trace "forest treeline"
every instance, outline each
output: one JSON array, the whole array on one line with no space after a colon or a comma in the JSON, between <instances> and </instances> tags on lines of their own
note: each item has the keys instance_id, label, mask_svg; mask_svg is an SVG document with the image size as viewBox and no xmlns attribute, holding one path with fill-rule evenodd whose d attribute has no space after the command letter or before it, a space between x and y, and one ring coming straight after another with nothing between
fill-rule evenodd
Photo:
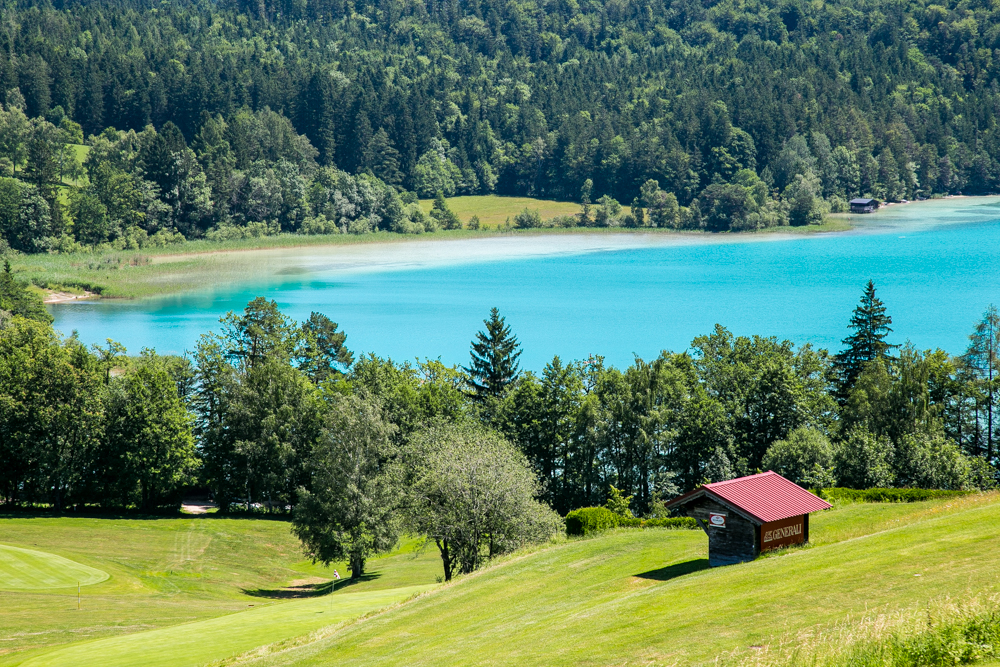
<instances>
[{"instance_id":1,"label":"forest treeline","mask_svg":"<svg viewBox=\"0 0 1000 667\"><path fill-rule=\"evenodd\" d=\"M599 215L582 214L577 223L737 230L811 222L862 194L889 201L942 194L994 192L1000 175L996 126L999 13L990 3L850 0L818 4L792 0L757 2L674 0L427 2L317 0L242 2L109 0L96 2L18 2L6 5L0 39L0 99L4 104L0 169L14 180L0 184L4 239L24 252L117 242L125 247L208 235L220 238L286 231L428 230L440 225L408 208L414 196L494 193L603 203ZM82 153L65 145L94 144L82 173L72 164ZM633 204L633 213L623 214L617 204Z\"/></svg>"},{"instance_id":2,"label":"forest treeline","mask_svg":"<svg viewBox=\"0 0 1000 667\"><path fill-rule=\"evenodd\" d=\"M810 488L847 487L991 488L996 483L1000 315L992 306L973 330L967 352L959 357L886 343L891 321L870 283L851 321L845 350L837 354L772 338L735 336L721 326L693 341L689 352L667 352L618 370L597 357L567 363L556 356L538 373L519 370L520 347L510 327L495 309L473 342L470 365L449 367L438 361L398 362L369 355L354 360L337 325L319 312L297 324L262 297L222 319L220 331L204 334L190 357L163 357L148 349L133 357L114 341L87 350L77 339L57 336L40 304L22 296L24 288L6 272L0 274L0 460L0 495L7 503L150 508L177 502L177 494L194 485L210 489L221 508L287 510L314 481L309 462L319 445L338 435L330 417L349 396L382 421L388 459L429 428L459 424L496 437L513 444L537 476L537 497L561 513L605 502L611 486L632 497L636 511L647 514L665 499L703 484L771 468Z\"/></svg>"},{"instance_id":3,"label":"forest treeline","mask_svg":"<svg viewBox=\"0 0 1000 667\"><path fill-rule=\"evenodd\" d=\"M608 503L653 519L666 518L665 501L702 484L771 469L807 487L989 489L997 487L1000 362L1000 313L992 306L974 326L967 351L959 356L890 345L891 320L870 281L849 321L844 350L836 354L772 338L735 336L721 326L694 339L688 352L667 352L618 370L596 356L567 363L556 356L538 373L520 370L521 347L511 327L495 308L471 343L469 365L449 367L439 361L397 362L371 354L355 359L339 326L319 312L298 323L281 314L275 302L257 297L240 313L231 312L185 356L161 356L149 349L134 357L114 341L90 348L56 333L43 306L5 265L0 281L0 502L16 506L149 511L176 505L190 489L210 490L221 511L290 513L308 554L320 561L349 560L355 577L362 574L366 557L390 549L404 528L438 542L447 579L529 542L547 539L560 525L559 513Z\"/></svg>"}]
</instances>

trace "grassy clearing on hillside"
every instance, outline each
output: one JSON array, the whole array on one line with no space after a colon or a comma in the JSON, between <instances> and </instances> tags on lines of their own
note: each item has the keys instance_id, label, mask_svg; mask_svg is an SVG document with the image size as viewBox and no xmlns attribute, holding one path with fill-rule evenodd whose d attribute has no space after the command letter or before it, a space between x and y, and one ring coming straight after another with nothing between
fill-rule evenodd
<instances>
[{"instance_id":1,"label":"grassy clearing on hillside","mask_svg":"<svg viewBox=\"0 0 1000 667\"><path fill-rule=\"evenodd\" d=\"M87 586L106 580L109 575L105 572L50 553L8 546L0 544L0 590L37 590L69 587L78 585Z\"/></svg>"},{"instance_id":2,"label":"grassy clearing on hillside","mask_svg":"<svg viewBox=\"0 0 1000 667\"><path fill-rule=\"evenodd\" d=\"M706 536L688 531L626 531L567 543L513 559L463 579L383 615L351 627L333 637L245 664L266 665L454 664L585 665L624 664L707 664L723 653L766 645L789 633L875 613L922 607L931 599L997 590L1000 574L991 565L1000 546L997 493L951 500L903 505L848 505L815 515L810 529L815 545L741 565L708 570Z\"/></svg>"},{"instance_id":3,"label":"grassy clearing on hillside","mask_svg":"<svg viewBox=\"0 0 1000 667\"><path fill-rule=\"evenodd\" d=\"M481 195L479 196L460 196L447 199L448 206L458 217L466 225L473 216L478 216L482 225L487 228L495 228L504 223L509 217L512 225L514 216L526 208L538 211L543 221L558 216L579 214L582 208L579 203L537 199L526 197L505 197L494 195ZM433 199L420 200L423 211L429 213L432 207Z\"/></svg>"},{"instance_id":4,"label":"grassy clearing on hillside","mask_svg":"<svg viewBox=\"0 0 1000 667\"><path fill-rule=\"evenodd\" d=\"M0 592L0 665L15 665L68 643L157 629L258 608L284 605L291 598L312 595L322 583L332 578L332 567L348 572L344 564L334 564L328 569L304 560L299 542L291 533L289 522L276 520L214 517L127 519L29 517L13 513L0 518L0 534L5 543L55 554L108 573L111 578L83 589L82 611L77 611L76 584L64 589ZM346 593L369 593L433 584L440 573L440 557L429 549L421 550L416 540L406 540L392 555L371 561L363 582L340 586L334 595L316 599L328 600ZM272 634L259 643L274 641L280 637Z\"/></svg>"}]
</instances>

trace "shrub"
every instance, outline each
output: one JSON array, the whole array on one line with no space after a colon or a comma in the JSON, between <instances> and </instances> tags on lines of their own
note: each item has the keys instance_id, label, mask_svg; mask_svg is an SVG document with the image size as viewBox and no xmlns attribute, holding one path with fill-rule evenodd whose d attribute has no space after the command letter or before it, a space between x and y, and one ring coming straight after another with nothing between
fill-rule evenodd
<instances>
[{"instance_id":1,"label":"shrub","mask_svg":"<svg viewBox=\"0 0 1000 667\"><path fill-rule=\"evenodd\" d=\"M514 222L515 226L519 229L523 229L538 228L542 227L542 222L540 213L536 210L525 208L519 213L515 215Z\"/></svg>"},{"instance_id":2,"label":"shrub","mask_svg":"<svg viewBox=\"0 0 1000 667\"><path fill-rule=\"evenodd\" d=\"M560 215L554 217L548 221L548 225L547 226L559 228L571 228L576 227L579 221L578 216L564 215Z\"/></svg>"},{"instance_id":3,"label":"shrub","mask_svg":"<svg viewBox=\"0 0 1000 667\"><path fill-rule=\"evenodd\" d=\"M846 488L827 488L819 491L820 497L831 502L886 503L897 503L914 502L967 495L970 491L929 489L889 488L854 489Z\"/></svg>"},{"instance_id":4,"label":"shrub","mask_svg":"<svg viewBox=\"0 0 1000 667\"><path fill-rule=\"evenodd\" d=\"M624 496L620 490L611 484L608 499L605 505L606 508L621 517L630 518L634 516L630 508L630 503L633 496Z\"/></svg>"},{"instance_id":5,"label":"shrub","mask_svg":"<svg viewBox=\"0 0 1000 667\"><path fill-rule=\"evenodd\" d=\"M443 229L449 230L462 228L462 223L458 217L447 205L445 198L440 190L436 196L429 216L437 222L437 226Z\"/></svg>"},{"instance_id":6,"label":"shrub","mask_svg":"<svg viewBox=\"0 0 1000 667\"><path fill-rule=\"evenodd\" d=\"M618 527L623 518L604 507L591 507L574 510L566 515L566 527L567 535L582 535Z\"/></svg>"},{"instance_id":7,"label":"shrub","mask_svg":"<svg viewBox=\"0 0 1000 667\"><path fill-rule=\"evenodd\" d=\"M341 229L337 227L335 220L330 220L322 213L314 217L308 217L304 219L299 229L299 233L310 235L316 235L341 233Z\"/></svg>"},{"instance_id":8,"label":"shrub","mask_svg":"<svg viewBox=\"0 0 1000 667\"><path fill-rule=\"evenodd\" d=\"M626 517L616 514L605 507L591 507L573 510L565 518L567 535L585 535L614 528L657 528L680 529L698 529L697 521L689 517L673 518L657 518L644 520L633 517Z\"/></svg>"},{"instance_id":9,"label":"shrub","mask_svg":"<svg viewBox=\"0 0 1000 667\"><path fill-rule=\"evenodd\" d=\"M839 484L858 489L887 487L895 481L891 463L895 451L888 438L877 436L862 428L853 428L834 454L835 475Z\"/></svg>"}]
</instances>

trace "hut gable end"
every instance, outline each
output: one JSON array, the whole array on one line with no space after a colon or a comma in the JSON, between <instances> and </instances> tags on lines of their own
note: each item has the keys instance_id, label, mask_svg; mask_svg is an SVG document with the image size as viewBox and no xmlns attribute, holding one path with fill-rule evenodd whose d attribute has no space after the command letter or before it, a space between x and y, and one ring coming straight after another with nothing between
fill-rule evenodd
<instances>
[{"instance_id":1,"label":"hut gable end","mask_svg":"<svg viewBox=\"0 0 1000 667\"><path fill-rule=\"evenodd\" d=\"M709 538L709 563L711 567L726 565L753 560L759 553L759 527L737 509L708 496L703 496L686 505L684 513L696 519ZM725 516L724 525L715 525L712 521L712 514Z\"/></svg>"}]
</instances>

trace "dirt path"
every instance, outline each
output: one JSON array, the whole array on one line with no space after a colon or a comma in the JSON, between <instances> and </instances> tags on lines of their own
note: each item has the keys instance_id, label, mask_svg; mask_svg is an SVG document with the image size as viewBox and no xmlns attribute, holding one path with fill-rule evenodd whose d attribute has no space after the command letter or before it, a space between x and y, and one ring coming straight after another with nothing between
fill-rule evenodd
<instances>
[{"instance_id":1,"label":"dirt path","mask_svg":"<svg viewBox=\"0 0 1000 667\"><path fill-rule=\"evenodd\" d=\"M209 511L217 508L216 504L206 501L198 501L200 502L182 503L181 510L184 513L198 515L207 514Z\"/></svg>"}]
</instances>

